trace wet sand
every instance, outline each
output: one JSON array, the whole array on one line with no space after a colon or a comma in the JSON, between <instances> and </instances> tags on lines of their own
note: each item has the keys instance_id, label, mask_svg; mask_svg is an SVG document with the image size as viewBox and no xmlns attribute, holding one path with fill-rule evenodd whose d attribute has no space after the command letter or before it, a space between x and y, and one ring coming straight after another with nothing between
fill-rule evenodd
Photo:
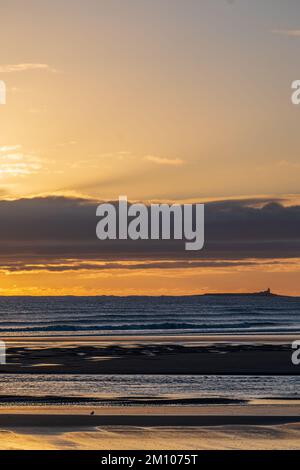
<instances>
[{"instance_id":1,"label":"wet sand","mask_svg":"<svg viewBox=\"0 0 300 470\"><path fill-rule=\"evenodd\" d=\"M151 407L144 409L127 409L123 415L116 409L107 409L97 410L97 416L88 416L85 410L43 408L22 410L18 408L12 408L8 414L6 409L0 411L0 449L77 449L114 450L131 449L135 450L150 449L178 450L183 449L300 449L300 404L283 406L271 405L198 407L184 410L184 415L182 408L161 408L155 412Z\"/></svg>"},{"instance_id":2,"label":"wet sand","mask_svg":"<svg viewBox=\"0 0 300 470\"><path fill-rule=\"evenodd\" d=\"M254 334L234 335L230 334L226 335L209 335L190 334L188 335L126 335L122 336L118 335L103 336L75 336L77 335L67 336L56 335L50 336L6 336L1 338L7 343L17 343L23 345L34 343L39 343L43 344L48 343L96 344L103 343L140 343L144 344L149 343L178 343L211 343L261 343L265 344L270 343L276 344L291 343L295 340L299 339L300 335L294 334Z\"/></svg>"},{"instance_id":3,"label":"wet sand","mask_svg":"<svg viewBox=\"0 0 300 470\"><path fill-rule=\"evenodd\" d=\"M254 400L248 404L244 405L216 405L194 406L162 406L158 407L149 405L124 407L125 406L101 407L72 406L68 405L63 406L55 405L33 405L24 406L12 405L8 407L0 407L0 417L7 414L16 416L35 415L45 415L68 416L66 415L77 416L90 417L90 412L94 411L96 417L109 416L124 416L128 417L133 416L158 416L162 417L170 415L175 416L209 416L253 416L257 417L272 416L296 417L300 416L300 400L294 401L274 400L275 399Z\"/></svg>"},{"instance_id":4,"label":"wet sand","mask_svg":"<svg viewBox=\"0 0 300 470\"><path fill-rule=\"evenodd\" d=\"M69 374L140 374L241 375L298 375L300 371L300 366L293 365L291 358L293 352L292 343L294 336L278 336L190 336L176 337L172 336L156 337L104 337L82 338L32 338L24 339L11 338L7 339L7 364L0 367L0 373Z\"/></svg>"},{"instance_id":5,"label":"wet sand","mask_svg":"<svg viewBox=\"0 0 300 470\"><path fill-rule=\"evenodd\" d=\"M192 428L157 428L115 427L111 426L99 428L95 430L62 431L58 429L45 430L29 428L25 430L6 430L0 431L0 450L103 450L107 451L114 450L193 450L197 451L206 450L300 450L300 424L288 424L275 426L227 426Z\"/></svg>"},{"instance_id":6,"label":"wet sand","mask_svg":"<svg viewBox=\"0 0 300 470\"><path fill-rule=\"evenodd\" d=\"M292 423L300 423L300 416L278 415L271 416L266 414L258 416L254 415L232 415L222 414L218 415L188 414L140 414L130 415L124 414L120 415L112 414L101 415L63 414L8 414L0 413L0 428L24 428L31 427L60 428L93 428L105 426L158 427L206 427L232 425L239 426L263 426L278 425Z\"/></svg>"}]
</instances>

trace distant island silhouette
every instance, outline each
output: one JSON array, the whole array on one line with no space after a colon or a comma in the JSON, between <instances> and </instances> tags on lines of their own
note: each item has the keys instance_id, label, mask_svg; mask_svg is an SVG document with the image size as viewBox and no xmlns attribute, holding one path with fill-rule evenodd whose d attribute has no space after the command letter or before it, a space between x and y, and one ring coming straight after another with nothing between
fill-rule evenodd
<instances>
[{"instance_id":1,"label":"distant island silhouette","mask_svg":"<svg viewBox=\"0 0 300 470\"><path fill-rule=\"evenodd\" d=\"M284 297L284 296L277 294L272 293L270 288L266 289L268 290L250 293L210 293L202 294L205 296L242 296L261 297Z\"/></svg>"}]
</instances>

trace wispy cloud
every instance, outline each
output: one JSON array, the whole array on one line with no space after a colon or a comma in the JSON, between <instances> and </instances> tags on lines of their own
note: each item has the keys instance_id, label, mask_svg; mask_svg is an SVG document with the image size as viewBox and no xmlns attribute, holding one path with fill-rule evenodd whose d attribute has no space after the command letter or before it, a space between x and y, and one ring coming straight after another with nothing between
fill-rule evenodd
<instances>
[{"instance_id":1,"label":"wispy cloud","mask_svg":"<svg viewBox=\"0 0 300 470\"><path fill-rule=\"evenodd\" d=\"M21 147L21 145L14 145L10 146L1 146L0 149L0 153L12 152L20 149Z\"/></svg>"},{"instance_id":2,"label":"wispy cloud","mask_svg":"<svg viewBox=\"0 0 300 470\"><path fill-rule=\"evenodd\" d=\"M4 146L0 147L0 178L7 177L27 176L38 172L42 168L41 162L39 158L33 155L27 154L22 153L21 148L22 150L22 145L14 145L10 146Z\"/></svg>"},{"instance_id":3,"label":"wispy cloud","mask_svg":"<svg viewBox=\"0 0 300 470\"><path fill-rule=\"evenodd\" d=\"M170 158L161 157L152 155L147 155L149 156L145 156L145 160L147 160L153 163L160 165L167 165L178 166L184 164L184 160L177 158L174 159Z\"/></svg>"},{"instance_id":4,"label":"wispy cloud","mask_svg":"<svg viewBox=\"0 0 300 470\"><path fill-rule=\"evenodd\" d=\"M1 158L0 171L0 177L7 176L15 177L20 176L26 176L37 173L42 167L40 161L37 157L29 155L19 154L12 154L10 155L6 155Z\"/></svg>"},{"instance_id":5,"label":"wispy cloud","mask_svg":"<svg viewBox=\"0 0 300 470\"><path fill-rule=\"evenodd\" d=\"M159 270L206 269L213 268L219 270L238 268L242 267L249 270L265 266L273 270L280 269L284 263L290 271L295 270L299 271L299 260L292 261L288 260L259 260L255 259L251 260L217 260L213 259L190 261L179 260L171 261L155 261L131 262L123 261L113 262L93 261L71 260L61 258L61 260L53 263L46 260L39 260L28 263L23 261L7 260L3 262L0 258L0 272L13 274L20 274L36 272L53 272L60 273L80 271L92 271L96 272L107 271L132 271Z\"/></svg>"},{"instance_id":6,"label":"wispy cloud","mask_svg":"<svg viewBox=\"0 0 300 470\"><path fill-rule=\"evenodd\" d=\"M296 38L296 37L300 37L300 29L279 29L277 30L272 30L271 32L274 34L286 36Z\"/></svg>"},{"instance_id":7,"label":"wispy cloud","mask_svg":"<svg viewBox=\"0 0 300 470\"><path fill-rule=\"evenodd\" d=\"M18 64L12 64L0 65L0 73L12 73L30 71L38 70L53 73L57 73L58 71L47 64L37 63L22 63Z\"/></svg>"}]
</instances>

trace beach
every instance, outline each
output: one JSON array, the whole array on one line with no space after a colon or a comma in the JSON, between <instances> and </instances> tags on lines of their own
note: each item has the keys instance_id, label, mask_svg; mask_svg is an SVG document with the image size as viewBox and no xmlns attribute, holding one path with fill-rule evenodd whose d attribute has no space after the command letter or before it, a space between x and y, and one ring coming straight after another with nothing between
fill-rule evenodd
<instances>
[{"instance_id":1,"label":"beach","mask_svg":"<svg viewBox=\"0 0 300 470\"><path fill-rule=\"evenodd\" d=\"M131 449L300 449L300 385L299 368L291 364L291 344L296 335L192 335L138 336L128 337L120 336L60 337L7 337L7 365L1 365L0 414L1 449L92 449L98 450Z\"/></svg>"},{"instance_id":2,"label":"beach","mask_svg":"<svg viewBox=\"0 0 300 470\"><path fill-rule=\"evenodd\" d=\"M283 404L274 405L253 405L246 407L212 407L186 409L183 414L182 408L156 410L150 407L127 410L115 408L115 410L97 409L97 416L88 416L84 410L31 408L26 411L13 407L8 414L1 411L0 416L1 436L0 449L61 449L126 450L162 449L166 450L185 449L203 450L217 449L300 449L300 404L283 406Z\"/></svg>"}]
</instances>

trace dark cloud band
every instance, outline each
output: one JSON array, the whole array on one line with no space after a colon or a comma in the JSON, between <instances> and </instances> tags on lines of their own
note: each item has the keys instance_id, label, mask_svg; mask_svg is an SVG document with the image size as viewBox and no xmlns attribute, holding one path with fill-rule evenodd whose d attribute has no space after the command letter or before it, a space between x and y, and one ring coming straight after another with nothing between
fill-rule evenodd
<instances>
[{"instance_id":1,"label":"dark cloud band","mask_svg":"<svg viewBox=\"0 0 300 470\"><path fill-rule=\"evenodd\" d=\"M59 197L49 197L45 198L23 199L12 201L0 201L0 255L2 260L25 262L61 262L66 259L115 261L120 260L214 260L240 260L250 258L268 259L273 258L300 258L300 206L284 206L278 202L250 200L246 201L240 200L207 203L205 209L205 248L200 252L188 252L184 250L184 241L117 241L101 241L96 238L96 208L100 201Z\"/></svg>"}]
</instances>

